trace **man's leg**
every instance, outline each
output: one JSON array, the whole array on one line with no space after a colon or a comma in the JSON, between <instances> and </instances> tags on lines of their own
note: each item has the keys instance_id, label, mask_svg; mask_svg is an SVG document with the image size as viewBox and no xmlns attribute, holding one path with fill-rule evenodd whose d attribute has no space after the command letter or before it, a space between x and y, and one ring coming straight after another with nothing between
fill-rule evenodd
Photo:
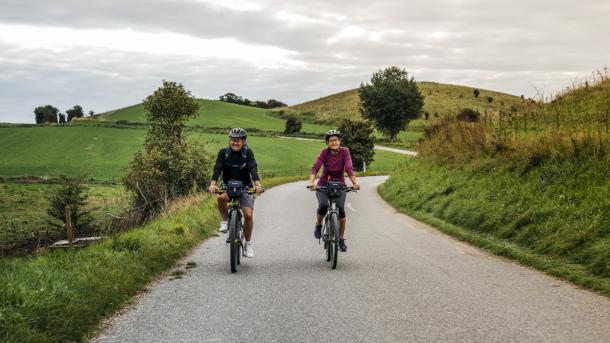
<instances>
[{"instance_id":1,"label":"man's leg","mask_svg":"<svg viewBox=\"0 0 610 343\"><path fill-rule=\"evenodd\" d=\"M241 198L241 206L242 212L244 216L244 234L246 242L244 248L244 255L249 258L254 257L254 252L251 240L253 228L253 214L254 196L246 194Z\"/></svg>"},{"instance_id":2,"label":"man's leg","mask_svg":"<svg viewBox=\"0 0 610 343\"><path fill-rule=\"evenodd\" d=\"M218 196L217 197L218 209L222 218L223 221L227 221L228 217L228 205L227 207L228 199L228 194L224 193Z\"/></svg>"},{"instance_id":3,"label":"man's leg","mask_svg":"<svg viewBox=\"0 0 610 343\"><path fill-rule=\"evenodd\" d=\"M253 209L248 207L243 207L242 210L244 217L244 234L246 241L250 242L251 238L253 229Z\"/></svg>"}]
</instances>

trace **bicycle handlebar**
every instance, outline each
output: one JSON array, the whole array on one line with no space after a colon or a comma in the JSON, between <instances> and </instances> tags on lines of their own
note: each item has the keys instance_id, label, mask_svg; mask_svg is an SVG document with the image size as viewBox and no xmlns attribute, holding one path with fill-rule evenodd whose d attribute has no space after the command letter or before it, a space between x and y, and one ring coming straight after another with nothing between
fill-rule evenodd
<instances>
[{"instance_id":1,"label":"bicycle handlebar","mask_svg":"<svg viewBox=\"0 0 610 343\"><path fill-rule=\"evenodd\" d=\"M256 194L255 188L247 188L249 189L245 189L246 193L251 194ZM217 188L216 193L218 194L222 194L226 193L226 189ZM264 192L264 190L260 192Z\"/></svg>"},{"instance_id":2,"label":"bicycle handlebar","mask_svg":"<svg viewBox=\"0 0 610 343\"><path fill-rule=\"evenodd\" d=\"M326 191L327 189L327 187L321 186L317 186L313 189L312 189L308 186L306 186L306 188L312 191ZM349 186L343 186L342 189L342 191L349 192L358 192L353 187Z\"/></svg>"},{"instance_id":3,"label":"bicycle handlebar","mask_svg":"<svg viewBox=\"0 0 610 343\"><path fill-rule=\"evenodd\" d=\"M222 194L226 193L226 187L222 185L220 186L218 186L216 190L216 194ZM254 187L249 187L244 189L245 192L251 195L256 194L256 188ZM263 193L265 190L261 185L261 192L259 193Z\"/></svg>"}]
</instances>

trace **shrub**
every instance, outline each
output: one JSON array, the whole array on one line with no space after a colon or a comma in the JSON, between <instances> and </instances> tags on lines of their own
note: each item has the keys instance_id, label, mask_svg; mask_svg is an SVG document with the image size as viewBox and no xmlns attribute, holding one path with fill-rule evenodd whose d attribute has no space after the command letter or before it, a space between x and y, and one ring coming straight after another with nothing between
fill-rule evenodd
<instances>
[{"instance_id":1,"label":"shrub","mask_svg":"<svg viewBox=\"0 0 610 343\"><path fill-rule=\"evenodd\" d=\"M210 171L212 163L212 157L203 146L193 142L189 142L184 139L183 134L185 123L190 119L198 115L198 105L191 93L183 88L181 84L164 81L162 86L144 101L144 107L147 112L148 122L152 124L148 130L144 145L144 151L137 151L127 168L123 183L134 195L134 204L142 214L144 219L161 211L172 199L186 195L192 190L195 184L201 189L206 187L210 177Z\"/></svg>"},{"instance_id":2,"label":"shrub","mask_svg":"<svg viewBox=\"0 0 610 343\"><path fill-rule=\"evenodd\" d=\"M297 117L293 115L290 115L287 119L284 132L288 134L297 133L301 131L302 125L302 121Z\"/></svg>"},{"instance_id":3,"label":"shrub","mask_svg":"<svg viewBox=\"0 0 610 343\"><path fill-rule=\"evenodd\" d=\"M481 114L477 111L470 108L464 108L458 112L457 117L458 120L469 122L477 122L480 120Z\"/></svg>"},{"instance_id":4,"label":"shrub","mask_svg":"<svg viewBox=\"0 0 610 343\"><path fill-rule=\"evenodd\" d=\"M341 124L338 129L342 134L342 144L350 150L353 165L356 170L362 171L364 168L364 163L369 164L374 161L374 146L375 138L373 134L373 129L368 122L358 121L344 120Z\"/></svg>"}]
</instances>

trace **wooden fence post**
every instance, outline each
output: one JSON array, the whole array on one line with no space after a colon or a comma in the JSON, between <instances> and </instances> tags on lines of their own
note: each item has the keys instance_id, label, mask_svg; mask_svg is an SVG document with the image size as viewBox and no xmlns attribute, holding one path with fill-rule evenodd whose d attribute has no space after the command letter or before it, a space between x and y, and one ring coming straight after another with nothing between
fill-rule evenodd
<instances>
[{"instance_id":1,"label":"wooden fence post","mask_svg":"<svg viewBox=\"0 0 610 343\"><path fill-rule=\"evenodd\" d=\"M71 216L71 209L69 205L68 204L65 208L66 227L67 231L67 236L69 244L70 250L74 252L73 240L74 242L73 231Z\"/></svg>"}]
</instances>

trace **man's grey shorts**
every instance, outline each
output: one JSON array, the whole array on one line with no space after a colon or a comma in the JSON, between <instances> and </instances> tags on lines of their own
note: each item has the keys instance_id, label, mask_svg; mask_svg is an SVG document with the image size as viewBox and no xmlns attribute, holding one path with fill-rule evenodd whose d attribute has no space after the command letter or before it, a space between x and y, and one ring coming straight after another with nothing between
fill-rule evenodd
<instances>
[{"instance_id":1,"label":"man's grey shorts","mask_svg":"<svg viewBox=\"0 0 610 343\"><path fill-rule=\"evenodd\" d=\"M243 208L249 208L253 209L254 203L254 195L245 192L242 195L241 199L240 197L240 207Z\"/></svg>"}]
</instances>

